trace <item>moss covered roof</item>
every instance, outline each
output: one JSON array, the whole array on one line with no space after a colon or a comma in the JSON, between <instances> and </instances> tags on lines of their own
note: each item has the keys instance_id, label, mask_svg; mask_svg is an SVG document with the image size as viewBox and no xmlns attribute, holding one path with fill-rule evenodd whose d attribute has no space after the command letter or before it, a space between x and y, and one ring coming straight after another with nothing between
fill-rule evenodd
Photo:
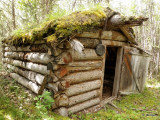
<instances>
[{"instance_id":1,"label":"moss covered roof","mask_svg":"<svg viewBox=\"0 0 160 120\"><path fill-rule=\"evenodd\" d=\"M82 11L75 12L69 15L59 19L55 19L47 22L40 27L35 28L28 31L19 31L12 35L10 39L6 39L5 42L9 44L17 45L17 46L25 44L32 44L36 41L39 41L44 40L47 42L59 42L66 39L70 39L69 38L77 33L81 33L87 31L91 31L99 27L100 27L102 21L105 21L105 19L110 17L117 13L118 12L114 12L112 9L108 8L102 8L100 9L94 9L90 10ZM124 21L127 21L127 19L123 17ZM134 19L136 18L133 18L130 20Z\"/></svg>"}]
</instances>

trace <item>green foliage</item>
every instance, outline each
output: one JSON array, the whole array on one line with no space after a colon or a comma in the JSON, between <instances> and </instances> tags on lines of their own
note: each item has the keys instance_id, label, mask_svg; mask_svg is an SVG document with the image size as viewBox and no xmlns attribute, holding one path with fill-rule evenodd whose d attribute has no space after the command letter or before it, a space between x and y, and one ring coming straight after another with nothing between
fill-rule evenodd
<instances>
[{"instance_id":1,"label":"green foliage","mask_svg":"<svg viewBox=\"0 0 160 120\"><path fill-rule=\"evenodd\" d=\"M8 119L15 120L40 120L42 119L53 120L54 118L52 114L54 113L49 112L49 108L51 107L53 100L50 96L50 93L46 92L42 95L38 97L37 98L37 102L35 107L33 103L31 97L28 96L26 92L22 86L20 88L20 85L15 82L17 81L10 79L4 79L1 75L0 78L0 116L0 120L4 120ZM29 98L29 102L28 100ZM44 108L46 109L43 109Z\"/></svg>"},{"instance_id":2,"label":"green foliage","mask_svg":"<svg viewBox=\"0 0 160 120\"><path fill-rule=\"evenodd\" d=\"M15 120L26 119L30 117L26 115L24 111L23 113L23 111L18 109L10 100L9 98L5 96L0 93L0 97L1 95L0 100L0 120L5 120L7 117L14 118Z\"/></svg>"},{"instance_id":3,"label":"green foliage","mask_svg":"<svg viewBox=\"0 0 160 120\"><path fill-rule=\"evenodd\" d=\"M51 109L52 105L54 101L52 97L51 98L51 93L47 91L46 90L43 94L36 97L35 98L34 100L36 100L36 107L39 111L40 114L44 115L48 114L48 109Z\"/></svg>"}]
</instances>

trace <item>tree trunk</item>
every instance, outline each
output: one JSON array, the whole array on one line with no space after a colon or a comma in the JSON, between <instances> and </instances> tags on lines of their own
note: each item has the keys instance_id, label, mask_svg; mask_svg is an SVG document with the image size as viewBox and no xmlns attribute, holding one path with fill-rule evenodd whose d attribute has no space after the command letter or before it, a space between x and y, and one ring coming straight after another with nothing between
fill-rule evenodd
<instances>
[{"instance_id":1,"label":"tree trunk","mask_svg":"<svg viewBox=\"0 0 160 120\"><path fill-rule=\"evenodd\" d=\"M13 29L15 30L16 29L16 25L15 14L15 2L16 1L12 0L12 17Z\"/></svg>"}]
</instances>

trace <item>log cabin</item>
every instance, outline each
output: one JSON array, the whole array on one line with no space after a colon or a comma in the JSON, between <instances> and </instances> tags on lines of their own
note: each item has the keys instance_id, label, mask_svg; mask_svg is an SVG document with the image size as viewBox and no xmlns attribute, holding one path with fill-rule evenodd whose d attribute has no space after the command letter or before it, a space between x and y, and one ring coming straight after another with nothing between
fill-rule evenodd
<instances>
[{"instance_id":1,"label":"log cabin","mask_svg":"<svg viewBox=\"0 0 160 120\"><path fill-rule=\"evenodd\" d=\"M11 77L34 93L38 95L42 94L44 90L50 91L55 101L52 107L54 111L65 116L72 113L76 113L84 111L89 112L95 112L120 95L126 95L143 91L148 70L150 57L150 53L140 48L135 38L135 35L132 27L139 26L149 18L130 16L131 17L122 16L120 13L116 12L109 8L102 8L100 9L95 9L75 12L62 18L51 20L40 26L26 31L21 31L3 40L3 59L4 65L9 69L13 70L9 72Z\"/></svg>"}]
</instances>

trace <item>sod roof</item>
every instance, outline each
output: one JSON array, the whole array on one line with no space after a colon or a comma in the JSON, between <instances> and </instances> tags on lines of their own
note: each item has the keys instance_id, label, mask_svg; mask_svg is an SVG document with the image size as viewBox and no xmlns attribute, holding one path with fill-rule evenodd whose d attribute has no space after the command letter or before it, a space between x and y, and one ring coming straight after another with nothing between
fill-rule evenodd
<instances>
[{"instance_id":1,"label":"sod roof","mask_svg":"<svg viewBox=\"0 0 160 120\"><path fill-rule=\"evenodd\" d=\"M57 42L57 43L63 40L69 40L71 36L74 36L75 34L93 30L103 28L104 24L101 23L103 23L107 20L106 19L110 18L114 15L119 13L114 11L111 9L107 7L107 8L96 9L92 9L90 10L73 12L72 14L66 16L59 19L55 19L48 21L42 25L40 25L41 27L34 28L30 30L26 31L21 31L17 32L8 39L3 40L8 44L10 44L18 46L26 44L34 44L34 42L43 40L49 43L52 42ZM145 19L142 17L134 17L130 16L132 17L122 17L122 21L121 25L129 24L129 23L138 21L142 21Z\"/></svg>"}]
</instances>

